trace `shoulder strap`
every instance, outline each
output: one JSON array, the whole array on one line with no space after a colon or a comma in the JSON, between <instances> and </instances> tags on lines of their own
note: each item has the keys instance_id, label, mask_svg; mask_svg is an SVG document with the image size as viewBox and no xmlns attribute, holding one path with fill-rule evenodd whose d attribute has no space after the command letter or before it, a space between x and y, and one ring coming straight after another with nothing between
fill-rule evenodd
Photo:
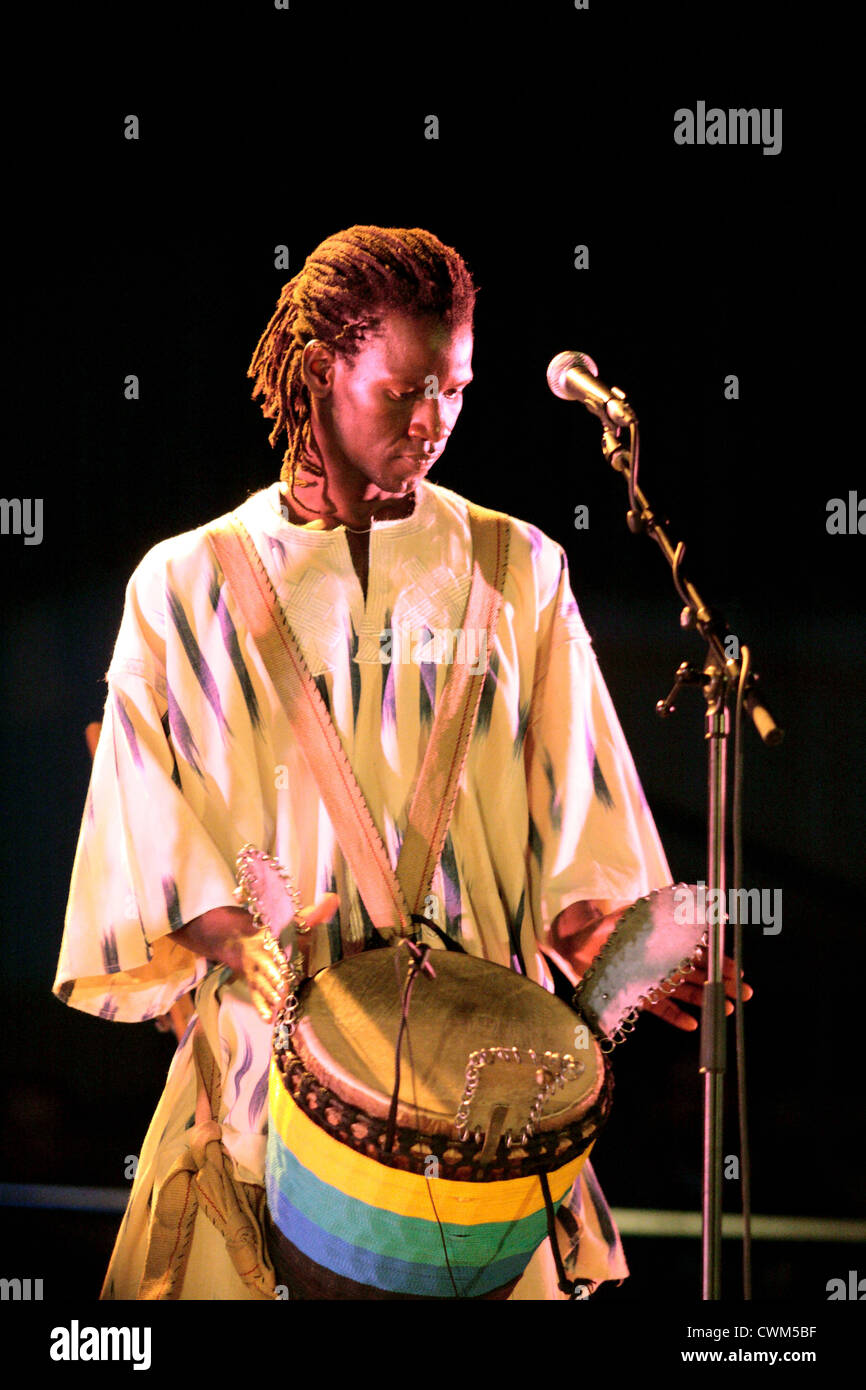
<instances>
[{"instance_id":1,"label":"shoulder strap","mask_svg":"<svg viewBox=\"0 0 866 1390\"><path fill-rule=\"evenodd\" d=\"M338 735L254 544L240 517L232 512L227 522L206 528L209 541L297 737L359 891L376 928L384 934L412 934L412 914L420 912L445 842L477 714L500 608L508 557L508 519L504 514L468 504L473 541L472 582L463 625L486 634L483 669L472 673L467 662L453 663L441 695L429 741L415 784L396 874Z\"/></svg>"},{"instance_id":2,"label":"shoulder strap","mask_svg":"<svg viewBox=\"0 0 866 1390\"><path fill-rule=\"evenodd\" d=\"M473 545L472 583L463 622L463 630L485 635L484 657L479 670L472 672L467 661L452 664L438 704L431 734L417 779L396 870L412 913L420 914L442 852L457 797L487 673L500 609L508 559L509 527L505 515L470 503L469 514Z\"/></svg>"},{"instance_id":3,"label":"shoulder strap","mask_svg":"<svg viewBox=\"0 0 866 1390\"><path fill-rule=\"evenodd\" d=\"M318 788L338 840L376 928L409 933L411 916L388 856L321 695L312 678L252 539L237 514L231 514L225 527L208 527L208 538L286 713Z\"/></svg>"}]
</instances>

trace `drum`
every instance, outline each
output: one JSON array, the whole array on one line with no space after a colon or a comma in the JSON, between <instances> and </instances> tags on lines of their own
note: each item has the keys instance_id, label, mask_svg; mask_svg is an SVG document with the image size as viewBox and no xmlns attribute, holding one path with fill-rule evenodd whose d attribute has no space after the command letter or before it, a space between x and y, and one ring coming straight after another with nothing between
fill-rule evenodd
<instances>
[{"instance_id":1,"label":"drum","mask_svg":"<svg viewBox=\"0 0 866 1390\"><path fill-rule=\"evenodd\" d=\"M612 1078L607 1058L580 1016L554 995L513 971L472 956L436 950L419 971L418 947L402 945L367 951L330 966L300 988L293 1030L278 1045L271 1065L266 1179L269 1243L277 1277L293 1297L333 1299L507 1298L551 1227L555 1211L569 1193L611 1108Z\"/></svg>"}]
</instances>

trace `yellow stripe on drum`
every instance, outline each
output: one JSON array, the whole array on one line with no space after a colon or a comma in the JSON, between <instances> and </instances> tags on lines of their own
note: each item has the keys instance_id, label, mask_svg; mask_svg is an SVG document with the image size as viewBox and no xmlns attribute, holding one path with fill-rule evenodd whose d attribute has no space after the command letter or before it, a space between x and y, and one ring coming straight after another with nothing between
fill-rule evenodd
<instances>
[{"instance_id":1,"label":"yellow stripe on drum","mask_svg":"<svg viewBox=\"0 0 866 1390\"><path fill-rule=\"evenodd\" d=\"M301 1164L322 1181L368 1205L401 1215L431 1220L431 1194L439 1221L461 1225L520 1220L543 1208L544 1200L538 1176L478 1182L461 1182L450 1179L432 1178L395 1169L356 1152L324 1131L296 1105L285 1086L275 1060L271 1063L269 1124L275 1128L285 1146ZM554 1204L566 1195L589 1156L594 1140L579 1157L547 1175Z\"/></svg>"}]
</instances>

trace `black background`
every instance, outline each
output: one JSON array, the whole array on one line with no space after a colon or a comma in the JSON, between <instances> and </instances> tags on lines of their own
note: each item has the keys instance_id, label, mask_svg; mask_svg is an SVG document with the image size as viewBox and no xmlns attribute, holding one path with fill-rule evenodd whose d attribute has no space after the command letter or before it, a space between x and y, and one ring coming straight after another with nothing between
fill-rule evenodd
<instances>
[{"instance_id":1,"label":"black background","mask_svg":"<svg viewBox=\"0 0 866 1390\"><path fill-rule=\"evenodd\" d=\"M300 5L280 13L267 4L62 18L44 12L45 31L10 56L27 78L6 119L8 333L4 496L44 498L43 544L2 536L2 740L3 1128L1 1181L124 1185L125 1156L137 1153L172 1052L152 1025L110 1025L65 1009L50 996L89 768L82 729L99 717L128 575L151 544L213 518L277 477L280 461L244 373L283 284L324 236L355 223L427 227L463 253L479 284L473 385L434 482L533 522L566 547L572 580L677 879L706 878L703 701L688 692L667 724L653 713L682 659L702 660L701 639L682 630L667 566L651 540L628 533L624 484L601 459L597 421L549 394L544 375L550 357L568 347L591 353L605 381L623 386L641 418L641 486L687 548L685 570L749 648L786 742L768 750L746 729L745 884L783 891L783 931L746 930L746 973L757 994L746 1010L756 1213L863 1218L860 992L863 969L863 537L827 534L827 501L866 487L844 404L854 399L845 351L855 259L846 217L839 106L816 95L823 49L782 6L716 7L548 4L522 8ZM696 1209L700 1201L701 1095L696 1038L649 1018L616 1057L617 1105L594 1159L612 1206ZM55 1295L73 1276L95 1298L117 1220L3 1211L7 1274L51 1270ZM857 1264L853 1246L758 1242L754 1261L758 1297L824 1301L826 1282ZM673 138L675 110L707 106L783 108L783 148L775 157L755 147L678 147ZM633 1278L600 1298L692 1297L699 1287L699 1242L626 1240ZM733 1074L729 1074L725 1153L737 1152ZM735 1246L726 1242L726 1295L740 1297ZM140 376L141 400L124 400L124 377ZM289 245L289 272L274 270L274 247ZM138 142L123 138L130 112L142 123ZM589 247L589 270L574 269L576 245ZM439 140L424 139L427 115L439 116ZM577 505L589 507L589 529L574 529ZM724 399L728 374L739 378L739 400Z\"/></svg>"}]
</instances>

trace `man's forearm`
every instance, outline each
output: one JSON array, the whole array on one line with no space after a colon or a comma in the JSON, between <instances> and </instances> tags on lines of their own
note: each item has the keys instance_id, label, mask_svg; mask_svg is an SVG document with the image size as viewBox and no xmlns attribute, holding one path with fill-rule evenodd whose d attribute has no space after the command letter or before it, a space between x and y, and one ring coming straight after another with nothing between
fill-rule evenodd
<instances>
[{"instance_id":1,"label":"man's forearm","mask_svg":"<svg viewBox=\"0 0 866 1390\"><path fill-rule=\"evenodd\" d=\"M235 906L222 906L208 911L188 923L173 933L174 938L189 950L210 960L216 960L231 967L236 973L241 967L241 954L240 945L242 938L255 934L257 929L250 914L245 909Z\"/></svg>"}]
</instances>

